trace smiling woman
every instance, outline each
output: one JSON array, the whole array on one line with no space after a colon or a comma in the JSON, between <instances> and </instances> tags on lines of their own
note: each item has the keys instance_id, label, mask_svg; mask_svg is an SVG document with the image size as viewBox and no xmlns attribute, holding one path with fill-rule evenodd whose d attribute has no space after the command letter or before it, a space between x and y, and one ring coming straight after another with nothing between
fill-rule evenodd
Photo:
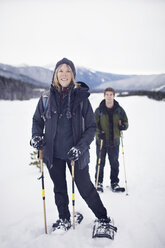
<instances>
[{"instance_id":1,"label":"smiling woman","mask_svg":"<svg viewBox=\"0 0 165 248\"><path fill-rule=\"evenodd\" d=\"M33 117L32 134L31 145L38 150L43 150L43 159L48 169L49 173L54 185L55 204L57 205L59 215L59 219L52 226L54 231L60 229L66 232L71 226L69 206L69 199L67 189L66 166L68 166L70 173L74 167L75 182L80 194L98 220L99 225L103 227L105 226L108 233L112 226L108 224L112 221L107 215L107 211L102 202L99 195L90 178L88 165L90 157L89 154L89 147L94 138L96 129L96 124L94 114L89 99L89 88L85 83L81 82L75 83L74 80L76 73L75 67L72 61L64 57L62 60L58 61L55 67L53 78L45 111L43 105L42 96L40 99ZM106 231L102 228L104 231L104 235Z\"/></svg>"}]
</instances>

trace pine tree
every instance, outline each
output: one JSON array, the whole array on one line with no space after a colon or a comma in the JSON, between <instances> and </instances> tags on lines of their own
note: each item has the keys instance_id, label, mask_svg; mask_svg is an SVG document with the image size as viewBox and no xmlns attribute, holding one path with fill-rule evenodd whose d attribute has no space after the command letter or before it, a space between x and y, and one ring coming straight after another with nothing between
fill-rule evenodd
<instances>
[{"instance_id":1,"label":"pine tree","mask_svg":"<svg viewBox=\"0 0 165 248\"><path fill-rule=\"evenodd\" d=\"M38 151L34 150L31 154L30 152L31 160L32 160L29 165L32 166L33 165L40 169L41 171L40 164L40 163L38 155Z\"/></svg>"}]
</instances>

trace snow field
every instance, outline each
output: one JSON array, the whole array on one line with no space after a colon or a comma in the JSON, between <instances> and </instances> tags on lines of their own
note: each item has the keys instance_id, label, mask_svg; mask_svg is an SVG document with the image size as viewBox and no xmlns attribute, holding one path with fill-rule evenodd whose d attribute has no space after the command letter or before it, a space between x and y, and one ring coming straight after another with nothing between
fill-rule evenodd
<instances>
[{"instance_id":1,"label":"snow field","mask_svg":"<svg viewBox=\"0 0 165 248\"><path fill-rule=\"evenodd\" d=\"M0 244L1 248L44 248L56 246L60 248L77 247L90 248L88 247L136 248L161 248L165 247L164 229L165 227L165 182L164 178L165 170L164 142L165 138L164 128L165 124L165 116L164 114L165 102L159 102L144 97L132 96L134 97L115 98L125 110L129 119L129 128L124 134L124 155L125 161L129 195L112 193L107 186L109 186L109 175L110 171L108 157L106 161L104 180L104 193L99 195L107 209L109 215L113 217L118 230L114 241L104 239L94 240L91 238L92 232L92 227L95 217L80 196L76 188L75 195L75 208L84 215L84 219L81 225L75 230L70 230L63 236L52 234L44 235L44 224L41 185L41 181L36 179L41 175L37 167L29 166L30 160L30 152L34 150L28 145L31 135L32 118L38 99L26 101L0 101L0 121L1 125L0 132L1 165L0 182L1 193ZM45 166L44 170L45 176L46 209L48 229L58 217L57 210L54 203L53 186ZM94 183L95 166L96 162L95 141L91 143L90 155L91 157L90 168L91 179ZM94 111L103 98L103 94L91 94L90 98ZM125 178L124 180L123 157L120 148L120 185L124 186ZM72 212L71 189L71 178L67 168L68 193L70 198L70 209Z\"/></svg>"}]
</instances>

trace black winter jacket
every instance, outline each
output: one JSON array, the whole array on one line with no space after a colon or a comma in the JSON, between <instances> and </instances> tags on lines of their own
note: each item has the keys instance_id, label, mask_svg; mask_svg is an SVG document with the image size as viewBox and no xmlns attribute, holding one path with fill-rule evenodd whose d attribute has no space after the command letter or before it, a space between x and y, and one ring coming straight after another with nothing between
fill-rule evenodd
<instances>
[{"instance_id":1,"label":"black winter jacket","mask_svg":"<svg viewBox=\"0 0 165 248\"><path fill-rule=\"evenodd\" d=\"M79 83L80 87L73 88L73 104L71 111L72 115L71 124L72 122L73 140L73 145L80 149L81 155L79 159L76 163L78 163L80 169L82 169L89 164L89 147L94 138L96 130L96 126L95 117L90 103L88 99L89 95L90 95L88 91L89 89L87 85L83 82ZM45 111L44 109L42 95L40 98L33 117L32 133L32 137L36 136L36 135L40 136L44 135L46 144L44 148L43 154L43 158L48 167L52 167L51 166L53 162L54 145L54 141L56 134L59 115L54 92L56 90L54 86L51 86L49 96L49 103L50 109L49 108L50 116L44 120L43 116Z\"/></svg>"}]
</instances>

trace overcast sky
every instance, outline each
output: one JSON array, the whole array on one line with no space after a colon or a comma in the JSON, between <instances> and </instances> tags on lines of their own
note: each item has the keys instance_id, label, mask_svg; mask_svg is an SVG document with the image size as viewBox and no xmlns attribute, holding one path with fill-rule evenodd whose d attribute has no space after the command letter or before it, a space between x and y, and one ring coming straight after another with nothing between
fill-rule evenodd
<instances>
[{"instance_id":1,"label":"overcast sky","mask_svg":"<svg viewBox=\"0 0 165 248\"><path fill-rule=\"evenodd\" d=\"M135 73L138 74L165 73L165 0L0 0L0 62L15 65L23 64L44 66L50 64L56 64L57 61L64 57L71 59L77 66L82 66L96 70L107 72L129 74Z\"/></svg>"}]
</instances>

